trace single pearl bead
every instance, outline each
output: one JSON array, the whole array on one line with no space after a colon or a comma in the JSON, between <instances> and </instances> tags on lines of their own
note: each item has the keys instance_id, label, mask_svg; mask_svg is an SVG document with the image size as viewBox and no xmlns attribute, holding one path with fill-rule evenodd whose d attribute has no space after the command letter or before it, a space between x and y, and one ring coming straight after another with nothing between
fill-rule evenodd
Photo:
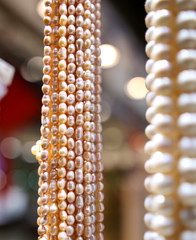
<instances>
[{"instance_id":1,"label":"single pearl bead","mask_svg":"<svg viewBox=\"0 0 196 240\"><path fill-rule=\"evenodd\" d=\"M192 158L184 157L180 159L178 164L178 168L181 175L181 176L187 180L192 181L196 181L196 158Z\"/></svg>"},{"instance_id":2,"label":"single pearl bead","mask_svg":"<svg viewBox=\"0 0 196 240\"><path fill-rule=\"evenodd\" d=\"M172 139L169 138L164 136L164 135L158 133L154 135L152 139L153 144L155 152L156 151L161 151L166 152L171 151L173 147L173 143Z\"/></svg>"},{"instance_id":3,"label":"single pearl bead","mask_svg":"<svg viewBox=\"0 0 196 240\"><path fill-rule=\"evenodd\" d=\"M58 240L67 240L67 236L66 232L59 232L58 235Z\"/></svg>"},{"instance_id":4,"label":"single pearl bead","mask_svg":"<svg viewBox=\"0 0 196 240\"><path fill-rule=\"evenodd\" d=\"M171 57L171 49L169 45L168 44L158 43L156 45L155 43L152 47L150 55L152 59L156 60L155 61L163 59L169 60Z\"/></svg>"},{"instance_id":5,"label":"single pearl bead","mask_svg":"<svg viewBox=\"0 0 196 240\"><path fill-rule=\"evenodd\" d=\"M165 175L161 173L157 173L151 176L146 178L145 181L145 186L148 191L157 194L162 194L166 195L171 194L174 190L174 180L172 176Z\"/></svg>"},{"instance_id":6,"label":"single pearl bead","mask_svg":"<svg viewBox=\"0 0 196 240\"><path fill-rule=\"evenodd\" d=\"M159 95L155 97L152 103L152 107L154 107L156 112L159 113L171 113L173 109L173 102L172 98L171 98L167 96L163 96Z\"/></svg>"},{"instance_id":7,"label":"single pearl bead","mask_svg":"<svg viewBox=\"0 0 196 240\"><path fill-rule=\"evenodd\" d=\"M196 113L184 113L183 115L182 113L178 119L178 125L182 133L186 135L195 135L196 133Z\"/></svg>"},{"instance_id":8,"label":"single pearl bead","mask_svg":"<svg viewBox=\"0 0 196 240\"><path fill-rule=\"evenodd\" d=\"M149 232L145 232L144 236L144 240L165 240L167 239L163 236L156 232L147 231Z\"/></svg>"},{"instance_id":9,"label":"single pearl bead","mask_svg":"<svg viewBox=\"0 0 196 240\"><path fill-rule=\"evenodd\" d=\"M153 59L148 59L145 66L146 71L149 75L152 71L152 69L155 62Z\"/></svg>"},{"instance_id":10,"label":"single pearl bead","mask_svg":"<svg viewBox=\"0 0 196 240\"><path fill-rule=\"evenodd\" d=\"M179 73L178 78L177 76L177 81L179 88L182 92L185 91L196 91L196 81L195 79L196 71L191 69L192 70L185 70Z\"/></svg>"},{"instance_id":11,"label":"single pearl bead","mask_svg":"<svg viewBox=\"0 0 196 240\"><path fill-rule=\"evenodd\" d=\"M171 4L170 0L153 0L151 3L151 10L156 11L162 9L167 9L171 8Z\"/></svg>"},{"instance_id":12,"label":"single pearl bead","mask_svg":"<svg viewBox=\"0 0 196 240\"><path fill-rule=\"evenodd\" d=\"M187 209L182 209L180 212L180 218L182 222L182 223L186 229L196 230L196 208L185 208Z\"/></svg>"},{"instance_id":13,"label":"single pearl bead","mask_svg":"<svg viewBox=\"0 0 196 240\"><path fill-rule=\"evenodd\" d=\"M148 42L152 40L153 40L153 34L155 30L155 28L156 27L152 26L148 28L146 32L145 37L146 41Z\"/></svg>"},{"instance_id":14,"label":"single pearl bead","mask_svg":"<svg viewBox=\"0 0 196 240\"><path fill-rule=\"evenodd\" d=\"M172 117L170 115L164 114L157 114L152 118L151 122L154 127L156 132L163 133L170 133L173 129L174 125L174 121Z\"/></svg>"},{"instance_id":15,"label":"single pearl bead","mask_svg":"<svg viewBox=\"0 0 196 240\"><path fill-rule=\"evenodd\" d=\"M178 46L179 44L180 48L185 48L192 49L190 48L194 49L196 46L196 31L192 29L183 29L181 30L180 30L177 36Z\"/></svg>"},{"instance_id":16,"label":"single pearl bead","mask_svg":"<svg viewBox=\"0 0 196 240\"><path fill-rule=\"evenodd\" d=\"M149 160L145 163L145 167L146 171L150 173L163 172L169 172L173 170L174 166L174 160L171 154L159 152L155 152Z\"/></svg>"},{"instance_id":17,"label":"single pearl bead","mask_svg":"<svg viewBox=\"0 0 196 240\"><path fill-rule=\"evenodd\" d=\"M180 110L180 111L185 112L195 112L196 102L196 93L192 93L188 94L184 93L183 95L182 93L178 99L178 106Z\"/></svg>"},{"instance_id":18,"label":"single pearl bead","mask_svg":"<svg viewBox=\"0 0 196 240\"><path fill-rule=\"evenodd\" d=\"M147 75L146 79L145 84L148 90L150 91L153 89L151 89L153 82L155 79L154 73L151 73Z\"/></svg>"},{"instance_id":19,"label":"single pearl bead","mask_svg":"<svg viewBox=\"0 0 196 240\"><path fill-rule=\"evenodd\" d=\"M182 155L192 157L196 157L196 139L195 137L191 138L187 137L182 137L180 141L179 142L179 149Z\"/></svg>"},{"instance_id":20,"label":"single pearl bead","mask_svg":"<svg viewBox=\"0 0 196 240\"><path fill-rule=\"evenodd\" d=\"M152 25L157 27L162 26L166 26L170 25L171 21L172 18L171 13L169 10L163 9L161 10L159 10L154 13L152 20Z\"/></svg>"},{"instance_id":21,"label":"single pearl bead","mask_svg":"<svg viewBox=\"0 0 196 240\"><path fill-rule=\"evenodd\" d=\"M162 77L164 78L156 78L152 83L151 87L152 91L156 93L156 94L165 95L171 94L171 93L173 89L173 85L171 79L166 77Z\"/></svg>"},{"instance_id":22,"label":"single pearl bead","mask_svg":"<svg viewBox=\"0 0 196 240\"><path fill-rule=\"evenodd\" d=\"M190 49L186 50L188 49L182 49L184 50L180 50L177 55L177 61L181 68L184 69L194 69L196 66L196 50Z\"/></svg>"},{"instance_id":23,"label":"single pearl bead","mask_svg":"<svg viewBox=\"0 0 196 240\"><path fill-rule=\"evenodd\" d=\"M149 141L145 144L144 149L146 154L151 155L153 152L154 154L154 145L152 141Z\"/></svg>"},{"instance_id":24,"label":"single pearl bead","mask_svg":"<svg viewBox=\"0 0 196 240\"><path fill-rule=\"evenodd\" d=\"M180 236L180 240L192 240L196 239L196 231L186 230L187 231L182 231L181 235Z\"/></svg>"},{"instance_id":25,"label":"single pearl bead","mask_svg":"<svg viewBox=\"0 0 196 240\"><path fill-rule=\"evenodd\" d=\"M196 12L191 10L187 11L181 11L178 15L176 21L178 27L182 29L184 28L185 29L194 29L196 26Z\"/></svg>"},{"instance_id":26,"label":"single pearl bead","mask_svg":"<svg viewBox=\"0 0 196 240\"><path fill-rule=\"evenodd\" d=\"M146 112L146 118L149 123L151 123L152 120L155 115L155 108L153 107L149 107Z\"/></svg>"},{"instance_id":27,"label":"single pearl bead","mask_svg":"<svg viewBox=\"0 0 196 240\"><path fill-rule=\"evenodd\" d=\"M196 207L196 184L194 183L182 182L184 183L181 183L178 190L178 194L180 199L183 204L183 205L191 207Z\"/></svg>"},{"instance_id":28,"label":"single pearl bead","mask_svg":"<svg viewBox=\"0 0 196 240\"><path fill-rule=\"evenodd\" d=\"M154 73L156 78L161 77L170 77L171 75L171 67L172 69L171 63L167 60L159 60L155 62L152 67L152 73Z\"/></svg>"},{"instance_id":29,"label":"single pearl bead","mask_svg":"<svg viewBox=\"0 0 196 240\"><path fill-rule=\"evenodd\" d=\"M160 214L167 216L171 216L175 212L176 208L175 207L175 203L174 199L169 197L165 197L164 195L150 195L145 199L145 203L144 204L147 211Z\"/></svg>"},{"instance_id":30,"label":"single pearl bead","mask_svg":"<svg viewBox=\"0 0 196 240\"><path fill-rule=\"evenodd\" d=\"M153 25L152 20L155 13L154 11L150 11L147 15L145 19L145 23L147 27L148 28L152 26Z\"/></svg>"},{"instance_id":31,"label":"single pearl bead","mask_svg":"<svg viewBox=\"0 0 196 240\"><path fill-rule=\"evenodd\" d=\"M148 14L152 9L151 8L152 0L147 0L145 3L145 9Z\"/></svg>"},{"instance_id":32,"label":"single pearl bead","mask_svg":"<svg viewBox=\"0 0 196 240\"><path fill-rule=\"evenodd\" d=\"M165 26L161 26L163 27L156 27L155 30L157 31L153 31L153 35L152 38L155 42L168 43L169 43L172 38L172 33L170 28Z\"/></svg>"}]
</instances>

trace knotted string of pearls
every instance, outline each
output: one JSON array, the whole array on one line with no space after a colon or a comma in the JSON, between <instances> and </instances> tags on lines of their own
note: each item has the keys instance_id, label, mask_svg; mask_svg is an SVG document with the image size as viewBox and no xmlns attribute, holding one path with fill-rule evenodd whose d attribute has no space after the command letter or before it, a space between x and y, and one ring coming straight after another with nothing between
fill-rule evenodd
<instances>
[{"instance_id":1,"label":"knotted string of pearls","mask_svg":"<svg viewBox=\"0 0 196 240\"><path fill-rule=\"evenodd\" d=\"M33 154L35 155L40 164L38 172L39 173L38 224L38 228L39 240L104 240L103 233L104 228L103 221L104 217L103 213L104 209L103 200L104 199L103 190L102 138L101 134L102 130L100 112L101 114L101 65L100 54L101 34L100 30L101 26L101 4L101 0L44 0L45 7L44 14L44 52L43 85L42 90L43 94L42 101L41 138L32 149Z\"/></svg>"},{"instance_id":2,"label":"knotted string of pearls","mask_svg":"<svg viewBox=\"0 0 196 240\"><path fill-rule=\"evenodd\" d=\"M146 134L150 141L145 145L145 150L149 157L145 164L146 171L151 174L145 181L145 187L152 194L145 199L145 206L148 212L145 216L145 222L151 231L145 232L144 240L196 240L196 1L192 0L147 0L145 6L147 12L146 25L148 28L146 35L147 44L146 49L146 53L150 59L147 61L146 68L148 75L146 79L146 85L149 90L146 100L149 107L146 113L146 118L150 124L146 129Z\"/></svg>"}]
</instances>

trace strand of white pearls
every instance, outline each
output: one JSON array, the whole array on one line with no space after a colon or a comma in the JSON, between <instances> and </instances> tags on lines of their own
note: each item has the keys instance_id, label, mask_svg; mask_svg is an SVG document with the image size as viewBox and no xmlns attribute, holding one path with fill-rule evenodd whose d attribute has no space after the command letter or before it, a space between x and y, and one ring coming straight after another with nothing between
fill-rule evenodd
<instances>
[{"instance_id":1,"label":"strand of white pearls","mask_svg":"<svg viewBox=\"0 0 196 240\"><path fill-rule=\"evenodd\" d=\"M100 55L101 53L100 49L101 41L101 0L95 0L95 13L94 11L95 19L95 30L94 34L95 42L95 47L94 51L95 57L95 94L96 98L95 103L96 101L95 108L95 121L96 143L96 196L96 212L97 210L96 219L96 239L99 240L103 240L104 238L103 233L104 227L103 223L104 217L103 210L104 212L104 206L103 202L104 198L103 187L104 189L103 180L103 171L102 154L103 148L102 141L102 137L101 132L102 134L101 115L101 94L102 90L101 85L102 80L101 75L101 59Z\"/></svg>"},{"instance_id":2,"label":"strand of white pearls","mask_svg":"<svg viewBox=\"0 0 196 240\"><path fill-rule=\"evenodd\" d=\"M148 0L146 3L146 10L148 14L146 18L146 24L148 28L146 35L147 44L146 51L150 59L145 66L148 74L146 84L150 92L147 97L147 104L150 106L146 114L147 120L151 123L146 130L146 135L152 140L146 144L146 152L150 155L150 159L146 162L145 167L148 173L154 174L146 179L145 183L147 190L153 194L145 199L145 207L150 213L146 214L145 221L147 225L153 232L146 232L144 239L149 240L155 239L162 240L170 239L193 240L196 236L196 216L195 212L196 206L196 166L195 161L196 153L195 149L196 145L195 102L196 78L195 70L196 64L196 35L195 31L196 5L195 1L176 0L174 1Z\"/></svg>"},{"instance_id":3,"label":"strand of white pearls","mask_svg":"<svg viewBox=\"0 0 196 240\"><path fill-rule=\"evenodd\" d=\"M84 43L83 38L84 32L83 34L84 13L84 9L81 1L76 1L76 10L77 8L76 15L76 70L77 74L76 83L76 102L77 100L76 107L76 164L76 171L75 169L76 181L76 240L83 240L84 226L84 210L83 212L84 204L84 195L83 172L83 168L84 164L83 155L83 151L84 143L83 145L84 129L83 131L84 119L83 113L84 109L84 90L83 69L84 55L83 51L83 47Z\"/></svg>"},{"instance_id":4,"label":"strand of white pearls","mask_svg":"<svg viewBox=\"0 0 196 240\"><path fill-rule=\"evenodd\" d=\"M88 239L93 238L92 225L92 211L91 207L92 201L92 193L93 189L92 180L92 170L91 166L92 158L92 148L91 137L92 123L91 125L92 116L91 112L92 108L92 83L91 54L91 48L92 44L91 37L91 1L87 0L84 0L84 23L83 27L84 31L84 61L83 65L84 73L84 101L85 99L84 106L84 127L83 125L84 131L84 187L84 215L85 213L84 222L84 239Z\"/></svg>"},{"instance_id":5,"label":"strand of white pearls","mask_svg":"<svg viewBox=\"0 0 196 240\"><path fill-rule=\"evenodd\" d=\"M49 115L51 107L51 82L52 76L51 69L50 64L51 66L51 57L52 51L51 47L52 41L52 27L51 29L52 19L51 15L52 13L52 1L48 0L45 0L45 15L44 19L45 27L44 31L45 35L44 40L44 56L43 60L44 64L43 73L44 73L43 80L43 85L42 90L43 94L42 101L43 104L42 109L42 114L41 141L36 143L38 148L35 153L38 160L40 164L38 171L39 177L40 175L39 182L39 187L38 192L39 196L38 201L38 216L39 214L38 223L39 227L38 228L39 240L48 240L49 230L48 224L49 222L49 212L50 208L49 207L50 196L49 183L48 185L49 175L48 171L49 169L49 152L52 148L48 139L50 135L51 130L50 119Z\"/></svg>"},{"instance_id":6,"label":"strand of white pearls","mask_svg":"<svg viewBox=\"0 0 196 240\"><path fill-rule=\"evenodd\" d=\"M146 117L150 124L146 129L146 134L150 141L146 144L145 149L149 157L145 164L146 171L152 175L145 179L145 187L152 194L145 199L145 208L150 212L145 215L145 223L152 231L146 232L143 239L148 240L156 239L159 240L177 239L178 231L176 213L178 205L178 201L175 196L177 183L174 172L175 171L177 154L175 150L176 146L176 137L175 126L176 118L174 109L176 100L175 83L175 72L174 68L175 56L175 47L172 49L174 32L172 32L174 19L174 13L173 11L174 1L147 0L145 7L148 13L146 19L146 25L148 28L146 35L147 44L146 51L149 59L146 65L146 70L148 74L146 81L146 86L150 91L147 96L146 100L149 107L146 113Z\"/></svg>"},{"instance_id":7,"label":"strand of white pearls","mask_svg":"<svg viewBox=\"0 0 196 240\"><path fill-rule=\"evenodd\" d=\"M195 106L196 86L196 31L196 1L182 1L176 0L178 12L176 19L176 23L178 31L176 40L178 51L176 59L177 63L179 66L179 72L177 78L177 82L179 93L177 104L179 111L178 126L180 134L179 146L180 154L180 158L178 164L178 170L181 177L181 181L178 190L178 194L182 204L179 214L183 229L180 236L180 240L191 240L195 239L196 235L196 167L196 153L195 149L196 145L196 127L195 122L196 110Z\"/></svg>"},{"instance_id":8,"label":"strand of white pearls","mask_svg":"<svg viewBox=\"0 0 196 240\"><path fill-rule=\"evenodd\" d=\"M100 72L100 3L96 6L96 0L44 0L45 4L44 55L43 61L44 65L42 109L42 115L41 140L31 149L40 163L39 172L40 177L39 184L38 215L38 228L39 240L80 240L89 239L87 240L103 239L100 223L103 219L101 206L103 185L101 181L103 177L100 166L102 146L101 132L100 103L101 84ZM99 210L96 216L96 209L97 205ZM98 223L95 228L96 218ZM94 235L97 231L97 237Z\"/></svg>"},{"instance_id":9,"label":"strand of white pearls","mask_svg":"<svg viewBox=\"0 0 196 240\"><path fill-rule=\"evenodd\" d=\"M57 194L58 202L58 234L57 236L58 240L63 240L67 239L67 221L66 223L67 217L67 193L66 188L67 180L66 182L67 166L67 157L68 153L67 146L67 138L66 134L67 128L67 83L67 76L66 72L67 66L67 37L66 39L67 33L67 4L66 6L67 1L59 1L59 10L58 8L59 15L58 38L59 36L58 43L58 101L58 130L59 134L58 145L58 165L57 169L58 173L58 180L57 184L58 188Z\"/></svg>"}]
</instances>

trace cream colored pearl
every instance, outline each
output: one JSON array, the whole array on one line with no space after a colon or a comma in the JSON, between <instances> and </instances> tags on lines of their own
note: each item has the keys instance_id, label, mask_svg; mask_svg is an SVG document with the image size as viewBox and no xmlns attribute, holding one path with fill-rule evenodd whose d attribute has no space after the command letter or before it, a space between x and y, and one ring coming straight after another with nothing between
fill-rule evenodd
<instances>
[{"instance_id":1,"label":"cream colored pearl","mask_svg":"<svg viewBox=\"0 0 196 240\"><path fill-rule=\"evenodd\" d=\"M192 93L188 94L184 93L183 95L182 93L178 99L178 106L180 110L180 111L185 112L195 112L196 102L196 93Z\"/></svg>"},{"instance_id":2,"label":"cream colored pearl","mask_svg":"<svg viewBox=\"0 0 196 240\"><path fill-rule=\"evenodd\" d=\"M151 27L153 25L152 22L153 17L155 13L154 11L150 11L147 15L145 19L145 22L147 27Z\"/></svg>"},{"instance_id":3,"label":"cream colored pearl","mask_svg":"<svg viewBox=\"0 0 196 240\"><path fill-rule=\"evenodd\" d=\"M179 142L179 149L181 153L183 156L196 157L196 139L195 137L191 138L187 137L182 137L180 141Z\"/></svg>"},{"instance_id":4,"label":"cream colored pearl","mask_svg":"<svg viewBox=\"0 0 196 240\"><path fill-rule=\"evenodd\" d=\"M178 168L181 175L181 176L187 180L192 181L196 181L196 158L192 158L184 157L180 159L178 164Z\"/></svg>"},{"instance_id":5,"label":"cream colored pearl","mask_svg":"<svg viewBox=\"0 0 196 240\"><path fill-rule=\"evenodd\" d=\"M194 136L196 133L196 113L183 113L185 114L181 114L178 120L178 125L182 133L182 134L192 136L190 135Z\"/></svg>"},{"instance_id":6,"label":"cream colored pearl","mask_svg":"<svg viewBox=\"0 0 196 240\"><path fill-rule=\"evenodd\" d=\"M176 229L176 224L174 220L174 219L160 215L157 215L151 214L150 219L147 220L146 223L150 228L156 231L160 234L164 236L170 236L174 234ZM149 218L148 216L149 214L147 214L146 214L145 218Z\"/></svg>"},{"instance_id":7,"label":"cream colored pearl","mask_svg":"<svg viewBox=\"0 0 196 240\"><path fill-rule=\"evenodd\" d=\"M173 170L174 166L174 160L171 154L159 152L155 152L151 157L145 164L145 168L147 172L152 173L160 172L164 173L165 172L169 172Z\"/></svg>"},{"instance_id":8,"label":"cream colored pearl","mask_svg":"<svg viewBox=\"0 0 196 240\"><path fill-rule=\"evenodd\" d=\"M148 191L157 194L166 194L164 195L171 194L174 190L174 180L172 176L165 175L161 173L157 173L151 176L146 178L145 181L145 186Z\"/></svg>"},{"instance_id":9,"label":"cream colored pearl","mask_svg":"<svg viewBox=\"0 0 196 240\"><path fill-rule=\"evenodd\" d=\"M167 216L171 216L175 211L175 203L174 199L170 197L166 197L163 195L150 195L145 199L145 203L144 204L147 211L160 214Z\"/></svg>"},{"instance_id":10,"label":"cream colored pearl","mask_svg":"<svg viewBox=\"0 0 196 240\"><path fill-rule=\"evenodd\" d=\"M58 235L58 240L67 240L67 234L64 232L59 232Z\"/></svg>"},{"instance_id":11,"label":"cream colored pearl","mask_svg":"<svg viewBox=\"0 0 196 240\"><path fill-rule=\"evenodd\" d=\"M146 71L149 75L152 71L152 69L155 62L153 59L148 59L145 66Z\"/></svg>"},{"instance_id":12,"label":"cream colored pearl","mask_svg":"<svg viewBox=\"0 0 196 240\"><path fill-rule=\"evenodd\" d=\"M152 25L157 27L162 26L167 26L171 23L171 19L172 17L170 11L165 9L160 10L156 11L154 15L153 16L152 21Z\"/></svg>"},{"instance_id":13,"label":"cream colored pearl","mask_svg":"<svg viewBox=\"0 0 196 240\"><path fill-rule=\"evenodd\" d=\"M170 77L171 75L171 67L172 67L170 62L166 60L160 60L158 61L157 61L153 64L151 72L154 73L156 78L161 77Z\"/></svg>"},{"instance_id":14,"label":"cream colored pearl","mask_svg":"<svg viewBox=\"0 0 196 240\"><path fill-rule=\"evenodd\" d=\"M152 139L153 144L155 152L156 151L160 151L167 152L172 150L173 144L173 140L169 138L164 136L164 135L158 133L154 135Z\"/></svg>"},{"instance_id":15,"label":"cream colored pearl","mask_svg":"<svg viewBox=\"0 0 196 240\"><path fill-rule=\"evenodd\" d=\"M181 201L183 205L192 207L196 207L196 184L194 183L182 182L184 183L181 183L178 190L178 194Z\"/></svg>"},{"instance_id":16,"label":"cream colored pearl","mask_svg":"<svg viewBox=\"0 0 196 240\"><path fill-rule=\"evenodd\" d=\"M151 124L147 126L145 130L145 132L146 136L150 139L152 139L152 138L155 134L155 127Z\"/></svg>"},{"instance_id":17,"label":"cream colored pearl","mask_svg":"<svg viewBox=\"0 0 196 240\"><path fill-rule=\"evenodd\" d=\"M152 47L152 49L148 49L151 51L151 54L149 54L154 61L155 59L155 61L163 59L168 60L171 58L171 49L169 45L160 43L156 43L158 44L154 44Z\"/></svg>"},{"instance_id":18,"label":"cream colored pearl","mask_svg":"<svg viewBox=\"0 0 196 240\"><path fill-rule=\"evenodd\" d=\"M144 149L146 154L151 155L153 152L154 154L154 143L152 141L148 141L145 145Z\"/></svg>"},{"instance_id":19,"label":"cream colored pearl","mask_svg":"<svg viewBox=\"0 0 196 240\"><path fill-rule=\"evenodd\" d=\"M164 77L162 78L157 78L153 81L151 86L151 90L157 94L164 95L166 95L171 94L171 93L173 89L173 84L170 78Z\"/></svg>"},{"instance_id":20,"label":"cream colored pearl","mask_svg":"<svg viewBox=\"0 0 196 240\"><path fill-rule=\"evenodd\" d=\"M195 240L196 238L196 231L192 231L188 230L187 231L183 231L180 236L180 240Z\"/></svg>"},{"instance_id":21,"label":"cream colored pearl","mask_svg":"<svg viewBox=\"0 0 196 240\"><path fill-rule=\"evenodd\" d=\"M162 9L169 9L171 7L171 3L170 0L153 0L151 3L151 10L156 11Z\"/></svg>"},{"instance_id":22,"label":"cream colored pearl","mask_svg":"<svg viewBox=\"0 0 196 240\"><path fill-rule=\"evenodd\" d=\"M155 42L153 41L151 41L147 43L145 50L148 57L151 58L152 54L152 50L155 45ZM154 58L151 59L156 60Z\"/></svg>"},{"instance_id":23,"label":"cream colored pearl","mask_svg":"<svg viewBox=\"0 0 196 240\"><path fill-rule=\"evenodd\" d=\"M196 208L184 208L186 209L182 209L180 212L180 218L183 224L186 229L196 230Z\"/></svg>"},{"instance_id":24,"label":"cream colored pearl","mask_svg":"<svg viewBox=\"0 0 196 240\"><path fill-rule=\"evenodd\" d=\"M171 113L173 109L173 101L171 97L158 95L158 96L155 97L152 103L152 107L154 107L156 112L159 113Z\"/></svg>"},{"instance_id":25,"label":"cream colored pearl","mask_svg":"<svg viewBox=\"0 0 196 240\"><path fill-rule=\"evenodd\" d=\"M148 231L149 232L145 232L144 236L144 240L167 240L165 237L156 232L152 232Z\"/></svg>"},{"instance_id":26,"label":"cream colored pearl","mask_svg":"<svg viewBox=\"0 0 196 240\"><path fill-rule=\"evenodd\" d=\"M67 154L67 148L65 147L63 147L59 149L59 154L61 157L65 157Z\"/></svg>"},{"instance_id":27,"label":"cream colored pearl","mask_svg":"<svg viewBox=\"0 0 196 240\"><path fill-rule=\"evenodd\" d=\"M152 120L155 115L155 108L153 107L149 107L146 112L146 118L149 123L151 123Z\"/></svg>"},{"instance_id":28,"label":"cream colored pearl","mask_svg":"<svg viewBox=\"0 0 196 240\"><path fill-rule=\"evenodd\" d=\"M145 3L145 9L148 14L152 9L151 8L152 0L147 0Z\"/></svg>"},{"instance_id":29,"label":"cream colored pearl","mask_svg":"<svg viewBox=\"0 0 196 240\"><path fill-rule=\"evenodd\" d=\"M178 15L176 20L177 24L178 27L182 29L182 28L187 29L194 29L196 26L196 12L191 10L187 11L181 11Z\"/></svg>"},{"instance_id":30,"label":"cream colored pearl","mask_svg":"<svg viewBox=\"0 0 196 240\"><path fill-rule=\"evenodd\" d=\"M177 36L177 40L180 47L181 48L185 48L192 49L190 48L194 49L196 46L196 31L192 29L183 29L181 30L180 30Z\"/></svg>"},{"instance_id":31,"label":"cream colored pearl","mask_svg":"<svg viewBox=\"0 0 196 240\"><path fill-rule=\"evenodd\" d=\"M153 27L148 28L147 32L146 30L145 38L148 43L150 41L153 40L153 34L155 30L155 27L151 26Z\"/></svg>"},{"instance_id":32,"label":"cream colored pearl","mask_svg":"<svg viewBox=\"0 0 196 240\"><path fill-rule=\"evenodd\" d=\"M174 122L173 118L169 115L165 114L157 114L152 118L151 122L154 127L156 132L164 133L168 133L172 131L174 126Z\"/></svg>"},{"instance_id":33,"label":"cream colored pearl","mask_svg":"<svg viewBox=\"0 0 196 240\"><path fill-rule=\"evenodd\" d=\"M170 28L165 26L161 26L163 27L156 27L154 31L153 32L152 38L155 42L168 43L169 43L172 37L172 33Z\"/></svg>"},{"instance_id":34,"label":"cream colored pearl","mask_svg":"<svg viewBox=\"0 0 196 240\"><path fill-rule=\"evenodd\" d=\"M154 73L151 73L147 75L145 83L147 88L147 89L151 91L151 89L154 79L155 81L155 77Z\"/></svg>"},{"instance_id":35,"label":"cream colored pearl","mask_svg":"<svg viewBox=\"0 0 196 240\"><path fill-rule=\"evenodd\" d=\"M188 49L182 49L184 50L180 50L177 56L177 61L181 68L184 69L194 69L196 66L196 50L190 49L186 50Z\"/></svg>"},{"instance_id":36,"label":"cream colored pearl","mask_svg":"<svg viewBox=\"0 0 196 240\"><path fill-rule=\"evenodd\" d=\"M177 78L178 85L180 90L182 91L186 91L190 92L192 91L196 91L196 71L191 69L192 70L185 70L179 73L178 77Z\"/></svg>"}]
</instances>

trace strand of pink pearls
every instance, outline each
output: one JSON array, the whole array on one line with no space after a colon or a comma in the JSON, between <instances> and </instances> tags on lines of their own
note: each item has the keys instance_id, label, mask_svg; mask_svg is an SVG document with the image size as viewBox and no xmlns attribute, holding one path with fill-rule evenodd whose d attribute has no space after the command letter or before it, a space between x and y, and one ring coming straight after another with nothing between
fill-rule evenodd
<instances>
[{"instance_id":1,"label":"strand of pink pearls","mask_svg":"<svg viewBox=\"0 0 196 240\"><path fill-rule=\"evenodd\" d=\"M152 230L145 233L144 240L171 240L178 239L182 240L195 239L196 230L194 209L196 205L196 192L193 174L195 164L194 159L195 155L194 146L195 133L194 116L194 103L193 96L195 91L194 72L196 55L194 50L195 46L195 37L194 32L196 12L194 10L196 6L195 1L172 0L174 1L148 0L146 3L146 10L148 14L146 18L146 24L148 28L146 35L147 44L146 51L150 59L145 66L148 74L146 84L150 92L147 96L147 103L149 107L146 114L147 119L150 123L146 130L146 134L150 140L146 145L145 149L149 157L145 165L146 171L152 175L145 179L145 187L152 194L146 198L145 207L150 212L145 215L146 225Z\"/></svg>"}]
</instances>

